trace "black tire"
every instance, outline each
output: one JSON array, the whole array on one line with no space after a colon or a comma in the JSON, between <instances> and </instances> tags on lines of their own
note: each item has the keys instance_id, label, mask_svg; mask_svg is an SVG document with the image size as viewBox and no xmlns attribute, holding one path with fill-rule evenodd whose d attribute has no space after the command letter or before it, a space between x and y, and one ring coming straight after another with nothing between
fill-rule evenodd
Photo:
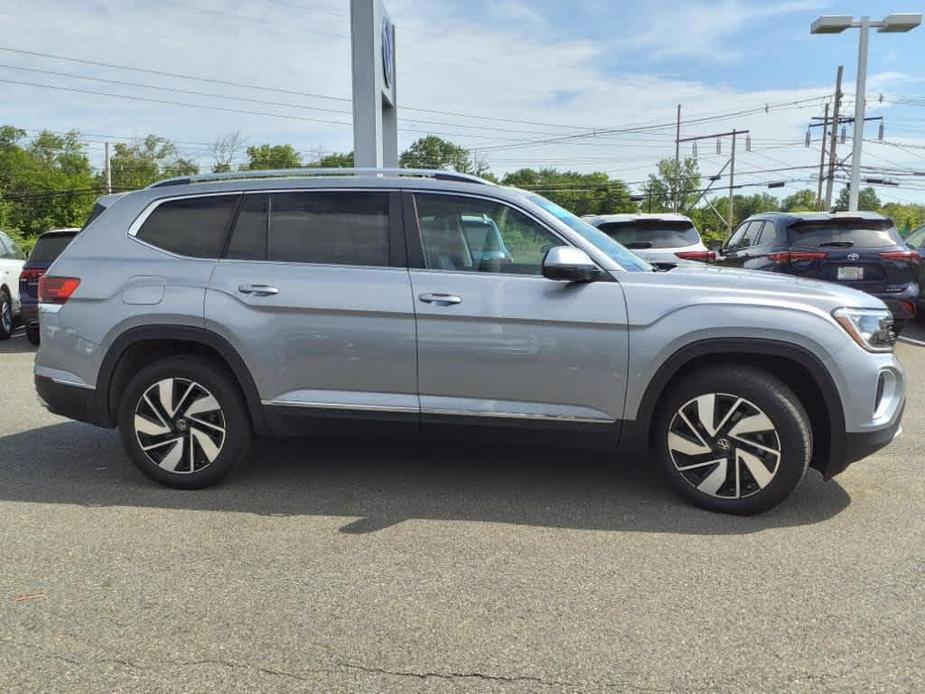
<instances>
[{"instance_id":1,"label":"black tire","mask_svg":"<svg viewBox=\"0 0 925 694\"><path fill-rule=\"evenodd\" d=\"M167 486L186 489L202 488L213 484L226 475L248 457L252 438L252 428L243 397L234 378L227 369L213 361L193 355L164 357L147 366L133 377L123 392L118 408L118 422L123 444L132 461L145 475ZM167 389L174 397L161 398L159 382L173 380ZM164 399L177 410L172 415L163 405ZM214 397L219 409L211 408L207 395ZM136 415L142 419L140 426L148 431L136 431ZM150 455L142 447L142 440L149 449Z\"/></svg>"},{"instance_id":2,"label":"black tire","mask_svg":"<svg viewBox=\"0 0 925 694\"><path fill-rule=\"evenodd\" d=\"M0 289L0 340L8 340L12 336L13 328L12 302L9 294L6 289Z\"/></svg>"},{"instance_id":3,"label":"black tire","mask_svg":"<svg viewBox=\"0 0 925 694\"><path fill-rule=\"evenodd\" d=\"M26 337L29 343L33 345L40 345L40 330L39 326L27 326L25 330Z\"/></svg>"},{"instance_id":4,"label":"black tire","mask_svg":"<svg viewBox=\"0 0 925 694\"><path fill-rule=\"evenodd\" d=\"M897 336L901 334L905 329L907 325L908 319L898 319L894 320L893 331Z\"/></svg>"},{"instance_id":5,"label":"black tire","mask_svg":"<svg viewBox=\"0 0 925 694\"><path fill-rule=\"evenodd\" d=\"M713 511L741 515L753 515L770 509L787 497L801 480L812 456L812 430L806 410L792 390L778 378L760 369L742 366L702 368L673 385L660 403L655 422L654 440L661 467L675 491L696 505ZM712 425L704 426L711 413Z\"/></svg>"}]
</instances>

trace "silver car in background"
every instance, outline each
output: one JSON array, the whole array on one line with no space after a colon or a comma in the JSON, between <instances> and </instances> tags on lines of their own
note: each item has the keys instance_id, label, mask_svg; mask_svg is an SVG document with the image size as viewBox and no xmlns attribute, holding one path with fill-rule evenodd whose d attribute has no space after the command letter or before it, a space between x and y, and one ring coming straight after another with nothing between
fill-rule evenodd
<instances>
[{"instance_id":1,"label":"silver car in background","mask_svg":"<svg viewBox=\"0 0 925 694\"><path fill-rule=\"evenodd\" d=\"M715 254L704 245L697 229L691 219L681 214L667 213L588 215L584 219L647 261L654 264L680 264L686 262L715 262Z\"/></svg>"},{"instance_id":2,"label":"silver car in background","mask_svg":"<svg viewBox=\"0 0 925 694\"><path fill-rule=\"evenodd\" d=\"M899 430L905 399L905 373L893 353L892 317L878 298L845 287L797 278L694 264L659 272L600 230L535 193L495 185L477 178L439 170L309 170L220 174L167 180L117 198L101 198L99 212L39 280L41 345L35 360L35 388L51 412L119 430L125 450L141 472L168 486L197 489L216 482L244 460L261 436L376 434L390 438L459 437L487 446L523 441L535 445L572 445L643 453L686 499L711 510L740 514L760 513L786 498L811 466L828 478L891 441Z\"/></svg>"}]
</instances>

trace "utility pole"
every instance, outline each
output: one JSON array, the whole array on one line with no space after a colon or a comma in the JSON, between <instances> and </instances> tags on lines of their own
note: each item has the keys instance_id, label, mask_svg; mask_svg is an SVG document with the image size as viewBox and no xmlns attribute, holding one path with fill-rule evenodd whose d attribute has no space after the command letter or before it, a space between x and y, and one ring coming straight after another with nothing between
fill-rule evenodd
<instances>
[{"instance_id":1,"label":"utility pole","mask_svg":"<svg viewBox=\"0 0 925 694\"><path fill-rule=\"evenodd\" d=\"M728 236L731 237L733 231L734 221L734 184L735 162L736 138L737 132L734 128L732 132L732 143L730 165L729 194L729 208L728 231Z\"/></svg>"},{"instance_id":2,"label":"utility pole","mask_svg":"<svg viewBox=\"0 0 925 694\"><path fill-rule=\"evenodd\" d=\"M817 208L822 209L823 203L822 190L824 175L824 171L826 148L826 129L829 124L829 103L826 102L824 111L823 126L823 131L821 141L821 146L819 170L816 201ZM834 121L832 127L836 128Z\"/></svg>"},{"instance_id":3,"label":"utility pole","mask_svg":"<svg viewBox=\"0 0 925 694\"><path fill-rule=\"evenodd\" d=\"M680 183L681 177L679 152L680 136L681 104L677 105L676 134L675 169L676 178L675 183L675 191L673 205L676 214L679 210Z\"/></svg>"},{"instance_id":4,"label":"utility pole","mask_svg":"<svg viewBox=\"0 0 925 694\"><path fill-rule=\"evenodd\" d=\"M826 185L825 203L824 210L831 210L834 180L835 168L837 161L836 153L837 145L837 131L839 123L840 107L842 95L841 87L843 71L843 66L839 65L837 69L835 94L833 116L832 120L833 124L830 139L829 163Z\"/></svg>"},{"instance_id":5,"label":"utility pole","mask_svg":"<svg viewBox=\"0 0 925 694\"><path fill-rule=\"evenodd\" d=\"M110 147L109 142L104 142L104 155L105 161L104 165L106 194L112 194L111 168Z\"/></svg>"},{"instance_id":6,"label":"utility pole","mask_svg":"<svg viewBox=\"0 0 925 694\"><path fill-rule=\"evenodd\" d=\"M734 130L725 132L685 138L678 138L678 142L684 142L701 140L706 139L718 139L727 136L732 136L732 151L731 158L728 164L730 168L729 195L729 218L727 221L727 225L730 236L734 225L733 193L734 187L735 148L737 135L750 135L750 130ZM750 147L748 139L746 141L746 149L750 152Z\"/></svg>"}]
</instances>

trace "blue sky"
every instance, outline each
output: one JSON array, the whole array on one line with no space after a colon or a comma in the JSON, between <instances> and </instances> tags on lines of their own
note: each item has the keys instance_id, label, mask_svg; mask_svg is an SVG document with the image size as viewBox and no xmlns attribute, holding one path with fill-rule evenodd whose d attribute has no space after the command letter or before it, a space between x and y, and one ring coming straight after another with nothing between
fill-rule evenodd
<instances>
[{"instance_id":1,"label":"blue sky","mask_svg":"<svg viewBox=\"0 0 925 694\"><path fill-rule=\"evenodd\" d=\"M398 32L399 111L402 147L430 132L472 148L498 172L534 165L605 171L638 187L660 157L674 156L673 129L578 138L554 145L541 140L638 123L655 124L671 122L680 101L683 117L749 111L741 117L683 125L682 137L736 127L752 131L752 152L737 152L738 182L752 184L752 193L771 180L786 180L784 193L814 185L811 166L819 161L816 141L809 150L802 145L807 123L831 97L836 64L845 64L846 107L852 108L858 32L811 37L808 24L819 14L881 15L923 8L869 0L808 0L689 2L601 0L386 0ZM209 142L238 129L249 144L290 142L308 158L318 153L351 149L350 74L348 0L57 0L0 0L1 46L243 83L334 98L249 89L0 50L0 121L33 130L79 128L96 163L101 161L102 142L142 136L152 132L177 140L183 154L210 165ZM908 172L925 170L925 27L908 34L871 34L869 95L887 94L886 102L870 104L869 115L884 114L888 144L866 143L863 164ZM883 199L925 201L925 178L903 187L878 189ZM704 174L717 172L728 158L728 143L720 155L710 141L698 148Z\"/></svg>"}]
</instances>

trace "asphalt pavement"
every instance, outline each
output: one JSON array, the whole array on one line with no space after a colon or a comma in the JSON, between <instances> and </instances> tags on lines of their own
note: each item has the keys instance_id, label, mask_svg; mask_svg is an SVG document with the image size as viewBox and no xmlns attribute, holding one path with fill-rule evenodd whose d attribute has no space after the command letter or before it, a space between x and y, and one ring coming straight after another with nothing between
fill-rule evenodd
<instances>
[{"instance_id":1,"label":"asphalt pavement","mask_svg":"<svg viewBox=\"0 0 925 694\"><path fill-rule=\"evenodd\" d=\"M0 346L0 690L7 692L807 692L913 692L925 685L925 437L925 348L907 342L897 348L912 381L902 438L828 483L811 470L790 500L754 519L723 516L689 507L666 491L645 458L615 464L608 456L577 451L309 441L258 442L253 463L217 488L186 493L159 487L130 468L115 433L49 415L37 402L31 381L32 350L21 334ZM917 326L908 337L925 341L925 330Z\"/></svg>"}]
</instances>

